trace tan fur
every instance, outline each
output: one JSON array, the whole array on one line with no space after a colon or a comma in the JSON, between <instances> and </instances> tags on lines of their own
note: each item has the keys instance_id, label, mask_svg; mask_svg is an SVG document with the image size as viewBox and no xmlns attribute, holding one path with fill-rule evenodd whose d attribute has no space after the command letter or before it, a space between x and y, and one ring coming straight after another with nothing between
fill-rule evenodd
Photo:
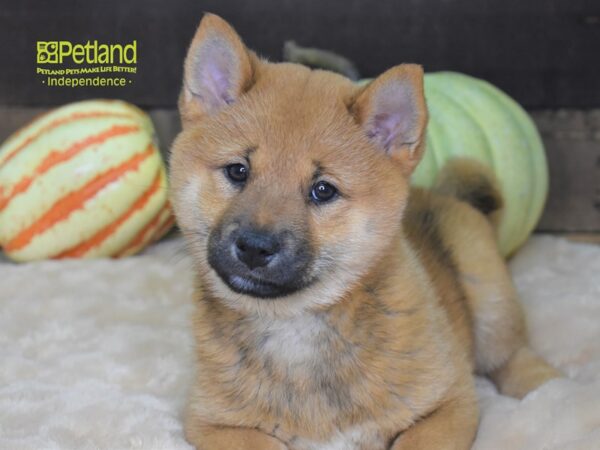
<instances>
[{"instance_id":1,"label":"tan fur","mask_svg":"<svg viewBox=\"0 0 600 450\"><path fill-rule=\"evenodd\" d=\"M299 450L468 449L476 431L478 414L472 372L493 373L502 390L521 396L557 373L528 352L522 312L506 267L496 247L494 230L488 218L468 204L451 197L415 189L410 192L408 177L422 155L425 118L421 69L414 66L398 66L368 87L362 89L340 76L291 64L269 64L248 53L231 27L216 16L207 15L192 44L190 55L210 36L229 44L240 67L232 91L236 101L209 111L188 87L194 84L186 79L180 102L184 128L173 146L171 165L172 201L197 266L199 281L194 327L198 368L186 413L186 436L198 449ZM315 258L311 270L319 279L302 290L279 299L265 300L232 292L207 264L207 238L216 226L226 224L234 212L271 229L284 226L306 237ZM364 132L378 103L392 83L410 83L419 117L387 152L377 148ZM338 186L344 197L318 208L305 200L317 162L326 177ZM223 177L222 166L251 157L253 178L241 193L233 189Z\"/></svg>"}]
</instances>

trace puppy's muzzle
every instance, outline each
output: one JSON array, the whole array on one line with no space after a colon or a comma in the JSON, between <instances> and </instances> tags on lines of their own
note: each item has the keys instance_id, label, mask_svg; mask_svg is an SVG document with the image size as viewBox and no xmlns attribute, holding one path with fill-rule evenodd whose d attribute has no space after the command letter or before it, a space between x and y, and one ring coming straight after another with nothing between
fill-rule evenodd
<instances>
[{"instance_id":1,"label":"puppy's muzzle","mask_svg":"<svg viewBox=\"0 0 600 450\"><path fill-rule=\"evenodd\" d=\"M210 235L208 262L219 276L233 291L261 298L273 298L285 296L303 288L312 281L307 279L308 270L312 260L312 256L309 246L304 238L287 229L279 230L258 227L251 224L243 224L234 221L216 228Z\"/></svg>"}]
</instances>

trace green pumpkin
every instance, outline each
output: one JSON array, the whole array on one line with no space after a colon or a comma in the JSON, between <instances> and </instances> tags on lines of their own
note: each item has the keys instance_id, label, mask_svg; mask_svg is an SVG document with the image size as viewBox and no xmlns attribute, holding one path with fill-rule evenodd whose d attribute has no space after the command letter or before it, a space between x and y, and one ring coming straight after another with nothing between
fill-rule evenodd
<instances>
[{"instance_id":1,"label":"green pumpkin","mask_svg":"<svg viewBox=\"0 0 600 450\"><path fill-rule=\"evenodd\" d=\"M492 168L499 181L505 204L498 232L499 247L505 256L511 255L524 243L538 222L544 206L548 189L548 171L544 148L537 129L528 114L511 98L488 82L451 71L425 74L425 92L429 113L426 151L412 178L413 185L427 187L432 186L437 175L448 159L456 157L468 157L476 159Z\"/></svg>"}]
</instances>

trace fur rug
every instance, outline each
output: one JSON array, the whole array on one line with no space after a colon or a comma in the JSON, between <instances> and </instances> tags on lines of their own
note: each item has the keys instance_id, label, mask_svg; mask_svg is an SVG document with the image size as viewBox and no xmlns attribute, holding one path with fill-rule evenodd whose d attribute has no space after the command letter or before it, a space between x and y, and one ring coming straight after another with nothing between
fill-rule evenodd
<instances>
[{"instance_id":1,"label":"fur rug","mask_svg":"<svg viewBox=\"0 0 600 450\"><path fill-rule=\"evenodd\" d=\"M189 262L181 250L180 240L171 240L155 246L141 256L120 260L44 262L20 266L0 261L0 449L191 449L183 438L181 421L193 352L188 323L191 311L192 279ZM478 380L482 413L481 426L473 449L549 450L600 449L600 247L575 243L549 236L535 236L510 264L527 311L533 347L565 372L569 378L551 381L521 401L498 395L491 383L484 379Z\"/></svg>"}]
</instances>

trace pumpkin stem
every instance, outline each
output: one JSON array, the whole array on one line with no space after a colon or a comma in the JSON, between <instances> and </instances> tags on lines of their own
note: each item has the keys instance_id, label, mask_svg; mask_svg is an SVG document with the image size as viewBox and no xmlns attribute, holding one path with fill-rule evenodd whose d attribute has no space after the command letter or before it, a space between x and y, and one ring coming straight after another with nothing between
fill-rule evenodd
<instances>
[{"instance_id":1,"label":"pumpkin stem","mask_svg":"<svg viewBox=\"0 0 600 450\"><path fill-rule=\"evenodd\" d=\"M360 80L360 75L354 63L347 58L331 51L315 48L302 47L298 45L292 40L289 40L284 43L283 54L284 61L296 63L315 68L332 71L343 75L354 81Z\"/></svg>"}]
</instances>

